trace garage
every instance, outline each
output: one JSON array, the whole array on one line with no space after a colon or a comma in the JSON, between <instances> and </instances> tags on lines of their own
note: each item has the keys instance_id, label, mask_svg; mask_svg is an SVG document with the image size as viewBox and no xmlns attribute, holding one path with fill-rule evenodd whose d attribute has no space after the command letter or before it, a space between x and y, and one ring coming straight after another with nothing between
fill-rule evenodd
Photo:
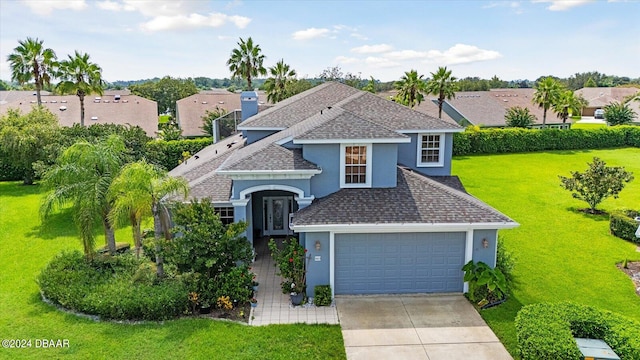
<instances>
[{"instance_id":1,"label":"garage","mask_svg":"<svg viewBox=\"0 0 640 360\"><path fill-rule=\"evenodd\" d=\"M463 273L460 268L464 265L466 233L462 232L452 233L401 233L379 234L335 234L335 273L335 294L374 294L463 292Z\"/></svg>"}]
</instances>

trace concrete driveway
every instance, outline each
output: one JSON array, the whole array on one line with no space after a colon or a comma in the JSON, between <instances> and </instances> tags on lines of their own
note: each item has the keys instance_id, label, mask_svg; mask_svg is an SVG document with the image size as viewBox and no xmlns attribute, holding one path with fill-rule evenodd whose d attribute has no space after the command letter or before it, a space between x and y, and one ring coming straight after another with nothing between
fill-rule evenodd
<instances>
[{"instance_id":1,"label":"concrete driveway","mask_svg":"<svg viewBox=\"0 0 640 360\"><path fill-rule=\"evenodd\" d=\"M468 359L481 360L512 360L512 358L471 304L461 295L396 295L374 296L336 296L336 304L348 360L366 359L411 359L444 360Z\"/></svg>"}]
</instances>

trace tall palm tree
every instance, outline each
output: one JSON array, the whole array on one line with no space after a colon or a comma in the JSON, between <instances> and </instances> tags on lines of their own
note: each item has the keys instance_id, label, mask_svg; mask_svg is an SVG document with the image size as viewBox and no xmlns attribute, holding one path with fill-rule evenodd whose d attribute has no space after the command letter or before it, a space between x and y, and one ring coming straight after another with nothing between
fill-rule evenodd
<instances>
[{"instance_id":1,"label":"tall palm tree","mask_svg":"<svg viewBox=\"0 0 640 360\"><path fill-rule=\"evenodd\" d=\"M267 75L267 70L263 67L263 62L265 57L261 52L260 46L256 44L255 47L251 37L249 37L246 42L241 37L238 43L238 48L232 50L231 55L226 64L228 65L233 77L240 77L246 79L248 84L248 89L252 90L252 77L256 77L259 75Z\"/></svg>"},{"instance_id":2,"label":"tall palm tree","mask_svg":"<svg viewBox=\"0 0 640 360\"><path fill-rule=\"evenodd\" d=\"M576 97L572 90L565 90L561 91L556 102L552 106L553 111L556 112L558 118L562 119L565 124L567 119L571 115L575 114L579 114L584 106L580 99L582 97Z\"/></svg>"},{"instance_id":3,"label":"tall palm tree","mask_svg":"<svg viewBox=\"0 0 640 360\"><path fill-rule=\"evenodd\" d=\"M104 83L101 77L101 73L102 69L96 64L91 62L87 53L82 54L75 50L75 56L68 55L68 59L60 62L59 71L59 76L62 81L58 84L57 89L64 94L76 94L80 101L81 114L80 125L84 126L85 111L84 104L85 96L95 93L99 95L103 95L103 89Z\"/></svg>"},{"instance_id":4,"label":"tall palm tree","mask_svg":"<svg viewBox=\"0 0 640 360\"><path fill-rule=\"evenodd\" d=\"M436 73L431 73L432 79L428 81L426 89L429 94L437 95L438 99L439 115L440 120L442 117L442 110L445 99L452 99L455 95L456 86L455 81L458 79L452 76L452 71L447 69L446 67L439 67Z\"/></svg>"},{"instance_id":5,"label":"tall palm tree","mask_svg":"<svg viewBox=\"0 0 640 360\"><path fill-rule=\"evenodd\" d=\"M395 101L412 108L415 106L420 104L424 99L424 95L427 91L425 82L423 79L423 75L418 75L417 71L412 69L404 74L399 81L394 82L394 88L398 90L398 92L395 98Z\"/></svg>"},{"instance_id":6,"label":"tall palm tree","mask_svg":"<svg viewBox=\"0 0 640 360\"><path fill-rule=\"evenodd\" d=\"M164 232L163 225L163 215L167 210L163 201L166 196L175 193L182 194L185 199L188 193L188 182L183 178L170 177L166 171L144 161L139 161L125 165L114 181L110 191L115 200L111 216L112 219L116 219L120 216L127 215L131 217L134 212L136 217L148 212L153 215L154 223L155 252L158 277L164 277L164 272L161 242L161 238ZM141 243L136 243L136 248L140 247Z\"/></svg>"},{"instance_id":7,"label":"tall palm tree","mask_svg":"<svg viewBox=\"0 0 640 360\"><path fill-rule=\"evenodd\" d=\"M22 85L31 81L35 81L36 94L38 107L41 105L41 90L45 84L49 85L52 75L55 71L56 65L56 54L51 48L43 48L43 41L38 39L27 37L27 39L19 42L20 45L14 49L14 53L8 55L7 60L9 62L12 72L12 79Z\"/></svg>"},{"instance_id":8,"label":"tall palm tree","mask_svg":"<svg viewBox=\"0 0 640 360\"><path fill-rule=\"evenodd\" d=\"M97 143L90 143L84 140L77 142L65 150L57 160L55 165L46 172L43 179L46 188L51 190L44 199L40 209L43 218L48 217L54 209L59 209L68 204L72 205L74 220L79 229L84 248L86 258L93 258L95 241L93 233L96 221L100 219L104 228L106 242L110 253L115 254L116 248L114 230L108 217L111 210L111 204L107 196L108 189L125 160L126 147L122 139L116 135L111 136Z\"/></svg>"},{"instance_id":9,"label":"tall palm tree","mask_svg":"<svg viewBox=\"0 0 640 360\"><path fill-rule=\"evenodd\" d=\"M540 81L534 86L535 92L532 98L532 103L537 105L541 108L543 108L543 128L546 127L546 118L547 110L553 106L558 100L561 94L562 90L562 85L552 77L546 77Z\"/></svg>"},{"instance_id":10,"label":"tall palm tree","mask_svg":"<svg viewBox=\"0 0 640 360\"><path fill-rule=\"evenodd\" d=\"M292 69L291 70L289 65L284 63L282 58L275 66L269 68L270 77L266 81L264 85L268 101L276 103L285 99L290 96L289 86L296 76L296 71Z\"/></svg>"}]
</instances>

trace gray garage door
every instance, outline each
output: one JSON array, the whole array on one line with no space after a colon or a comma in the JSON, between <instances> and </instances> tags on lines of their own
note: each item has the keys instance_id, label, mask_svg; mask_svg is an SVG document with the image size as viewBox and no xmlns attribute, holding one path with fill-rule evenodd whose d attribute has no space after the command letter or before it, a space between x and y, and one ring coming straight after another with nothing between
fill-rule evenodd
<instances>
[{"instance_id":1,"label":"gray garage door","mask_svg":"<svg viewBox=\"0 0 640 360\"><path fill-rule=\"evenodd\" d=\"M465 233L406 233L402 234L335 234L335 294L423 293L454 292L463 292L463 273L461 269L464 263Z\"/></svg>"}]
</instances>

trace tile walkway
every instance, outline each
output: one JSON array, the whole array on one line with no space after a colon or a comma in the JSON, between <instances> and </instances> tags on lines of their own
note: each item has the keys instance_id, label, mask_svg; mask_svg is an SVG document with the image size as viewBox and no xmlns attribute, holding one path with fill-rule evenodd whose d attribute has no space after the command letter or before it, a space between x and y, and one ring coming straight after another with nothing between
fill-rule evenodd
<instances>
[{"instance_id":1,"label":"tile walkway","mask_svg":"<svg viewBox=\"0 0 640 360\"><path fill-rule=\"evenodd\" d=\"M256 258L252 266L252 271L256 273L256 279L260 285L255 297L258 301L257 307L251 309L250 319L249 324L256 326L274 324L287 324L296 323L319 324L339 324L335 303L330 306L317 307L313 305L307 304L300 306L292 306L288 294L283 294L280 285L282 278L276 275L276 268L267 245L269 238L265 237L254 240L254 247L256 251Z\"/></svg>"}]
</instances>

